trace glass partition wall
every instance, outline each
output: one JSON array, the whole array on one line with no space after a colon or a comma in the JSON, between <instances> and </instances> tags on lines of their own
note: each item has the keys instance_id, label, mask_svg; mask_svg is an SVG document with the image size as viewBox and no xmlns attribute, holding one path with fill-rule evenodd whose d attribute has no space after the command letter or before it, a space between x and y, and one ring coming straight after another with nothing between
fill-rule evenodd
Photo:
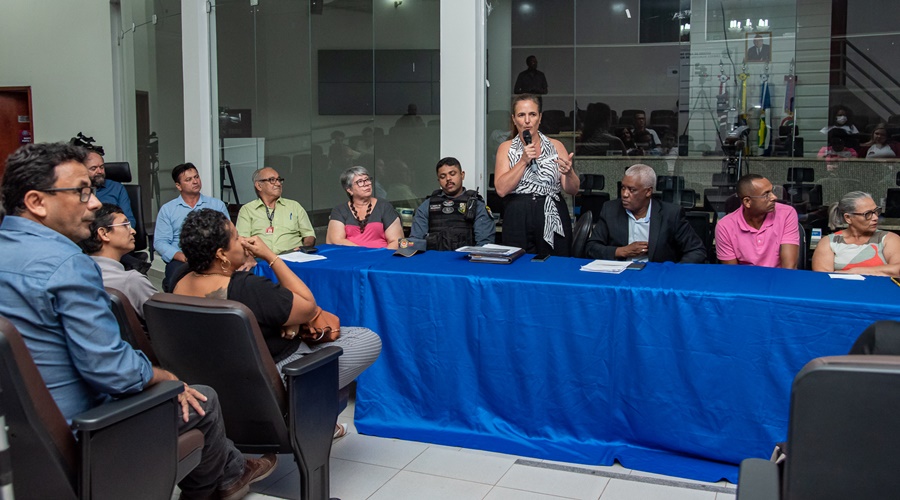
<instances>
[{"instance_id":1,"label":"glass partition wall","mask_svg":"<svg viewBox=\"0 0 900 500\"><path fill-rule=\"evenodd\" d=\"M122 68L120 72L124 115L134 117L123 126L128 150L137 153L130 155L133 180L143 186L143 208L147 221L154 220L160 206L177 195L170 174L175 165L184 162L184 109L182 77L182 37L180 0L123 0L119 5L121 32L116 43L122 54Z\"/></svg>"},{"instance_id":2,"label":"glass partition wall","mask_svg":"<svg viewBox=\"0 0 900 500\"><path fill-rule=\"evenodd\" d=\"M851 190L871 191L877 203L891 205L886 189L898 186L895 158L865 159L877 123L888 138L900 139L900 72L887 56L898 41L897 13L886 0L871 2L851 0L781 2L776 0L619 0L608 2L581 0L491 0L486 25L488 77L486 160L490 172L498 144L510 135L509 103L518 75L527 69L526 59L534 55L549 85L543 100L542 130L576 152L578 173L604 175L604 186L593 183L593 188L618 198L617 185L626 167L639 162L652 165L661 178L656 189L663 200L679 202L687 209L724 213L724 204L740 174L757 173L770 178L781 198L795 205L805 221L823 226L826 207ZM837 115L848 115L843 125L835 121ZM894 214L900 217L899 199Z\"/></svg>"},{"instance_id":3,"label":"glass partition wall","mask_svg":"<svg viewBox=\"0 0 900 500\"><path fill-rule=\"evenodd\" d=\"M434 189L434 166L438 161L440 129L439 110L439 1L397 2L382 0L258 0L218 0L214 3L212 36L214 97L219 114L218 137L222 168L216 195L231 203L245 203L256 197L250 177L255 168L274 167L285 179L284 196L298 201L308 210L315 226L323 230L332 207L348 200L338 178L348 166L361 165L368 169L376 182L376 197L388 199L405 217L411 219L413 209Z\"/></svg>"}]
</instances>

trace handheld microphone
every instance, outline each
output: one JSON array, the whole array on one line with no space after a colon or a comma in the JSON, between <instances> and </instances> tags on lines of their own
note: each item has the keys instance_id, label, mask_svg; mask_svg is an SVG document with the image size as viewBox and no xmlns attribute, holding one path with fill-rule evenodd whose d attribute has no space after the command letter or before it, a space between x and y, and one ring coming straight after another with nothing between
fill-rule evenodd
<instances>
[{"instance_id":1,"label":"handheld microphone","mask_svg":"<svg viewBox=\"0 0 900 500\"><path fill-rule=\"evenodd\" d=\"M532 142L532 135L529 130L524 130L522 134L523 139L525 143L525 145L530 145ZM536 165L536 160L532 159L527 166L528 167L532 167L530 166Z\"/></svg>"}]
</instances>

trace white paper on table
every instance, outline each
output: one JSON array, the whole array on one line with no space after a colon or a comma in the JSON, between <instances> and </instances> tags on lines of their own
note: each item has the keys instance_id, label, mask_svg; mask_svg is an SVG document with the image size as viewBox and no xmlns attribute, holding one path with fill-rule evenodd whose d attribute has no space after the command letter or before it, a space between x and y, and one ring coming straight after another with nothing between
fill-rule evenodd
<instances>
[{"instance_id":1,"label":"white paper on table","mask_svg":"<svg viewBox=\"0 0 900 500\"><path fill-rule=\"evenodd\" d=\"M288 253L279 256L284 260L291 262L301 263L319 260L324 260L327 258L325 256L317 254L310 254L300 251Z\"/></svg>"},{"instance_id":2,"label":"white paper on table","mask_svg":"<svg viewBox=\"0 0 900 500\"><path fill-rule=\"evenodd\" d=\"M847 274L829 273L829 277L833 279L839 279L848 280L861 281L866 279L863 275L851 274Z\"/></svg>"},{"instance_id":3,"label":"white paper on table","mask_svg":"<svg viewBox=\"0 0 900 500\"><path fill-rule=\"evenodd\" d=\"M625 261L601 260L597 259L581 267L580 270L590 272L598 272L616 274L623 272L632 262Z\"/></svg>"}]
</instances>

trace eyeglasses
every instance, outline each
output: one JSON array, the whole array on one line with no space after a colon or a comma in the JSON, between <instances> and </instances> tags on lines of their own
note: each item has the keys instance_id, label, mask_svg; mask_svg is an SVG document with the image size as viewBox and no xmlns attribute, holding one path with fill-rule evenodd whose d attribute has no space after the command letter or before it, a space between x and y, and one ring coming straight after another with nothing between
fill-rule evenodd
<instances>
[{"instance_id":1,"label":"eyeglasses","mask_svg":"<svg viewBox=\"0 0 900 500\"><path fill-rule=\"evenodd\" d=\"M751 196L749 195L744 197L747 198L760 198L767 199L773 196L774 196L778 197L771 191L767 191L761 195Z\"/></svg>"},{"instance_id":2,"label":"eyeglasses","mask_svg":"<svg viewBox=\"0 0 900 500\"><path fill-rule=\"evenodd\" d=\"M270 184L274 184L279 183L283 184L285 180L285 178L281 177L269 177L271 178L259 179L258 182L264 182L262 181L269 182Z\"/></svg>"},{"instance_id":3,"label":"eyeglasses","mask_svg":"<svg viewBox=\"0 0 900 500\"><path fill-rule=\"evenodd\" d=\"M121 226L125 226L125 227L130 229L131 225L130 221L125 221L125 222L107 225L106 228L112 228Z\"/></svg>"},{"instance_id":4,"label":"eyeglasses","mask_svg":"<svg viewBox=\"0 0 900 500\"><path fill-rule=\"evenodd\" d=\"M873 210L867 211L863 213L850 212L846 213L850 215L861 216L866 220L870 220L874 217L880 216L882 212L882 207L877 207Z\"/></svg>"},{"instance_id":5,"label":"eyeglasses","mask_svg":"<svg viewBox=\"0 0 900 500\"><path fill-rule=\"evenodd\" d=\"M80 203L87 203L91 197L96 195L96 188L91 186L85 186L83 187L53 188L38 190L39 191L49 193L71 191L80 193Z\"/></svg>"},{"instance_id":6,"label":"eyeglasses","mask_svg":"<svg viewBox=\"0 0 900 500\"><path fill-rule=\"evenodd\" d=\"M371 179L367 177L368 178L359 179L355 181L355 184L360 187L363 187L372 183Z\"/></svg>"}]
</instances>

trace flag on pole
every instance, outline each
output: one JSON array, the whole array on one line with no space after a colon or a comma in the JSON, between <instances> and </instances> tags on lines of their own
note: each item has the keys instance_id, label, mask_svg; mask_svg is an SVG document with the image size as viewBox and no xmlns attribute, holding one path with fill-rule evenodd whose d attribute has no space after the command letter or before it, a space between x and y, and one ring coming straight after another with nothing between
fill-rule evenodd
<instances>
[{"instance_id":1,"label":"flag on pole","mask_svg":"<svg viewBox=\"0 0 900 500\"><path fill-rule=\"evenodd\" d=\"M764 79L762 84L760 102L760 117L758 135L758 150L762 156L769 156L771 152L770 149L770 142L771 128L766 119L771 107L771 98L767 79Z\"/></svg>"},{"instance_id":2,"label":"flag on pole","mask_svg":"<svg viewBox=\"0 0 900 500\"><path fill-rule=\"evenodd\" d=\"M784 80L786 85L785 92L785 96L783 109L786 114L792 114L794 110L794 98L797 79L796 75L785 75Z\"/></svg>"}]
</instances>

